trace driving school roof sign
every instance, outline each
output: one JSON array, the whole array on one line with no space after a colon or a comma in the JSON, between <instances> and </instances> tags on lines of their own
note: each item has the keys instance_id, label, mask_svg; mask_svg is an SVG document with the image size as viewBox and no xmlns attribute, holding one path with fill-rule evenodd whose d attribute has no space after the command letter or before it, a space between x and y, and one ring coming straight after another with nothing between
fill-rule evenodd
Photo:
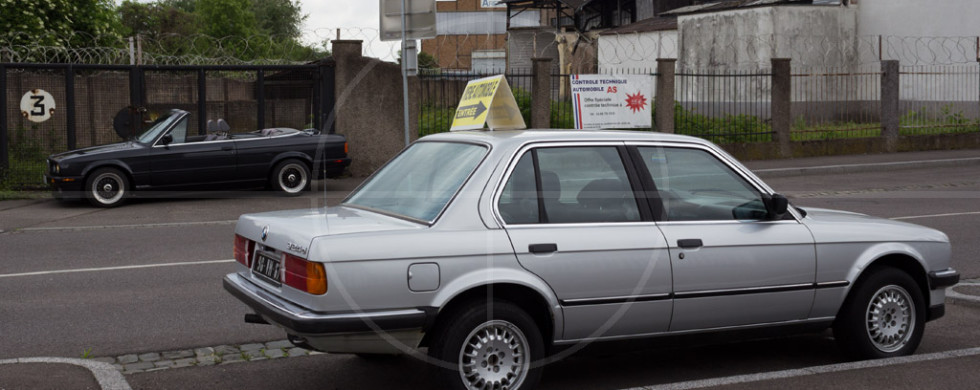
<instances>
[{"instance_id":1,"label":"driving school roof sign","mask_svg":"<svg viewBox=\"0 0 980 390\"><path fill-rule=\"evenodd\" d=\"M572 75L571 88L573 103L573 114L576 129L607 129L648 128L652 127L652 105L653 75L604 75L588 74L586 75Z\"/></svg>"},{"instance_id":2,"label":"driving school roof sign","mask_svg":"<svg viewBox=\"0 0 980 390\"><path fill-rule=\"evenodd\" d=\"M463 93L456 110L450 131L482 129L485 125L491 129L524 129L526 126L510 87L503 75L498 75L469 81Z\"/></svg>"}]
</instances>

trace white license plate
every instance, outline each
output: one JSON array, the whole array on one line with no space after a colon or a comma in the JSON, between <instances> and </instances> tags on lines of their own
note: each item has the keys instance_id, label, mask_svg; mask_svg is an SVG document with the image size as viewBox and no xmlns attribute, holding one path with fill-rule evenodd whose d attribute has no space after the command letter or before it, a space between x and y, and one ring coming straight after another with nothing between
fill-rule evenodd
<instances>
[{"instance_id":1,"label":"white license plate","mask_svg":"<svg viewBox=\"0 0 980 390\"><path fill-rule=\"evenodd\" d=\"M281 286L280 278L281 266L280 258L261 252L257 252L253 267L253 272L265 281L277 286Z\"/></svg>"}]
</instances>

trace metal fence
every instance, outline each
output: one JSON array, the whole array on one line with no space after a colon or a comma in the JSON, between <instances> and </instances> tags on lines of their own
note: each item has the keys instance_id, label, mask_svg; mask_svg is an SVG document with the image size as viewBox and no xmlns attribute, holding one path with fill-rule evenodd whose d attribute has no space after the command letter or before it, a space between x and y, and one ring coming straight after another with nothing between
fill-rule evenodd
<instances>
[{"instance_id":1,"label":"metal fence","mask_svg":"<svg viewBox=\"0 0 980 390\"><path fill-rule=\"evenodd\" d=\"M326 114L333 109L333 64L313 65L236 66L145 66L0 63L0 131L0 189L25 189L42 187L47 155L68 150L122 141L113 129L113 119L117 113L129 107L138 107L145 112L143 119L149 120L172 109L181 109L191 112L188 131L203 134L207 120L225 119L235 131L251 131L267 127L316 128L333 131ZM25 95L32 95L38 90L45 90L54 102L45 102L46 109L54 108L54 115L42 122L32 122L22 112L20 103Z\"/></svg>"},{"instance_id":2,"label":"metal fence","mask_svg":"<svg viewBox=\"0 0 980 390\"><path fill-rule=\"evenodd\" d=\"M721 72L715 71L687 71L675 74L675 133L701 137L716 143L771 142L773 134L770 105L772 85L772 73L750 72L733 70Z\"/></svg>"},{"instance_id":3,"label":"metal fence","mask_svg":"<svg viewBox=\"0 0 980 390\"><path fill-rule=\"evenodd\" d=\"M792 69L792 139L798 141L866 137L878 137L881 132L880 116L881 112L881 74L880 65L856 67L801 67Z\"/></svg>"},{"instance_id":4,"label":"metal fence","mask_svg":"<svg viewBox=\"0 0 980 390\"><path fill-rule=\"evenodd\" d=\"M900 69L900 134L905 135L921 135L975 132L980 131L980 78L980 64L937 66L905 66Z\"/></svg>"}]
</instances>

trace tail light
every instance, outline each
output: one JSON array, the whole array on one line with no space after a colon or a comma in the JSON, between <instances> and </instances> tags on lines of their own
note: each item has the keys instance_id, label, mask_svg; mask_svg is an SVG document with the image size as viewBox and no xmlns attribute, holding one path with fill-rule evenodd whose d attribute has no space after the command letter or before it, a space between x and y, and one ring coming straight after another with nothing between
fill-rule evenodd
<instances>
[{"instance_id":1,"label":"tail light","mask_svg":"<svg viewBox=\"0 0 980 390\"><path fill-rule=\"evenodd\" d=\"M344 151L345 155L349 154L349 145L346 141L344 144Z\"/></svg>"},{"instance_id":2,"label":"tail light","mask_svg":"<svg viewBox=\"0 0 980 390\"><path fill-rule=\"evenodd\" d=\"M255 242L236 234L234 244L234 257L237 262L247 267L251 268L251 256L254 251Z\"/></svg>"},{"instance_id":3,"label":"tail light","mask_svg":"<svg viewBox=\"0 0 980 390\"><path fill-rule=\"evenodd\" d=\"M311 262L287 253L284 256L284 263L283 282L287 285L310 294L319 295L326 293L327 289L327 283L325 270L322 263Z\"/></svg>"}]
</instances>

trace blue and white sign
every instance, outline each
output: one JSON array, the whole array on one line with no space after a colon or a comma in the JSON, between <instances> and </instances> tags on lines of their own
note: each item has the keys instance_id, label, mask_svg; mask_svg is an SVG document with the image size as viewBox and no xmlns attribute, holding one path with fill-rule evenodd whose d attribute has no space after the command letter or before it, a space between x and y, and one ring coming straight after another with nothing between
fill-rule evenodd
<instances>
[{"instance_id":1,"label":"blue and white sign","mask_svg":"<svg viewBox=\"0 0 980 390\"><path fill-rule=\"evenodd\" d=\"M609 129L652 128L653 84L653 75L608 75L584 74L571 76L571 86L575 129Z\"/></svg>"},{"instance_id":2,"label":"blue and white sign","mask_svg":"<svg viewBox=\"0 0 980 390\"><path fill-rule=\"evenodd\" d=\"M506 8L506 4L503 3L499 0L481 0L481 8Z\"/></svg>"}]
</instances>

